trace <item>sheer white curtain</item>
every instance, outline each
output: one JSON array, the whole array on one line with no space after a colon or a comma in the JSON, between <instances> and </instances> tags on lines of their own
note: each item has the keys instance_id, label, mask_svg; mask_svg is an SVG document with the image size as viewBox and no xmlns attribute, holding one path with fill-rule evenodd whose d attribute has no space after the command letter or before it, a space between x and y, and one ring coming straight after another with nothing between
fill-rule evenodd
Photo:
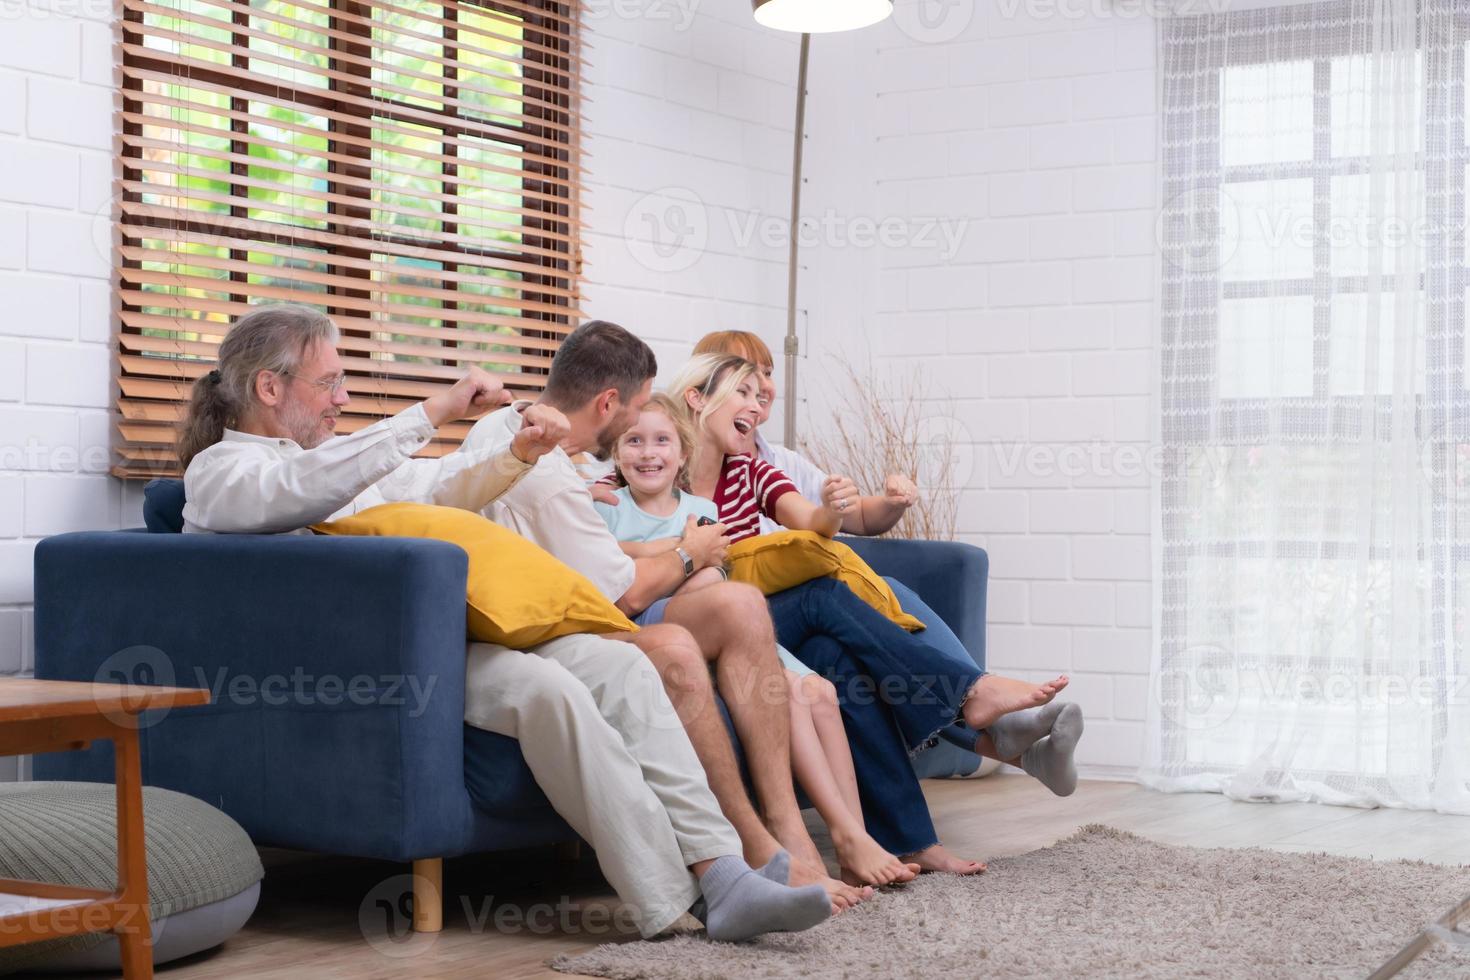
<instances>
[{"instance_id":1,"label":"sheer white curtain","mask_svg":"<svg viewBox=\"0 0 1470 980\"><path fill-rule=\"evenodd\" d=\"M1155 577L1160 600L1146 783L1170 790L1217 790L1238 798L1404 806L1470 813L1470 656L1465 622L1470 601L1470 401L1467 397L1466 305L1467 49L1470 4L1462 0L1348 0L1161 20L1163 201L1162 325L1159 406L1164 461Z\"/></svg>"}]
</instances>

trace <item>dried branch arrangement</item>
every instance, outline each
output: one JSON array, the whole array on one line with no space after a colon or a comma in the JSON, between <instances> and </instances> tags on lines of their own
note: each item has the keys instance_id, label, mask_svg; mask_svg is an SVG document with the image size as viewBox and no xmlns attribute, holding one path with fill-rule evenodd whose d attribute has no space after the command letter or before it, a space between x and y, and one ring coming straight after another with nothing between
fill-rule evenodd
<instances>
[{"instance_id":1,"label":"dried branch arrangement","mask_svg":"<svg viewBox=\"0 0 1470 980\"><path fill-rule=\"evenodd\" d=\"M816 437L799 439L800 451L828 472L849 475L864 494L881 494L887 474L899 473L912 478L919 487L919 500L887 535L907 539L954 540L959 488L956 484L958 426L949 410L949 395L924 384L917 368L904 374L878 373L870 364L861 371L846 360L831 357L828 374L832 382L831 404L813 415L827 422Z\"/></svg>"}]
</instances>

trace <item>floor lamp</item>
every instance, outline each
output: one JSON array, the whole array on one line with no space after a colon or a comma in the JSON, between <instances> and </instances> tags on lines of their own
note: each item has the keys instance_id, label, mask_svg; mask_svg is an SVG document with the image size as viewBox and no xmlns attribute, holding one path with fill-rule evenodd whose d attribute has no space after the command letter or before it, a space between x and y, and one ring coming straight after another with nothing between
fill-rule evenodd
<instances>
[{"instance_id":1,"label":"floor lamp","mask_svg":"<svg viewBox=\"0 0 1470 980\"><path fill-rule=\"evenodd\" d=\"M796 430L797 372L799 344L796 327L796 299L798 264L798 232L806 92L810 37L811 33L831 33L862 28L883 20L892 13L892 0L752 0L756 22L768 28L801 33L795 117L789 234L787 324L784 345L785 383L786 395L783 432L784 445L795 450Z\"/></svg>"}]
</instances>

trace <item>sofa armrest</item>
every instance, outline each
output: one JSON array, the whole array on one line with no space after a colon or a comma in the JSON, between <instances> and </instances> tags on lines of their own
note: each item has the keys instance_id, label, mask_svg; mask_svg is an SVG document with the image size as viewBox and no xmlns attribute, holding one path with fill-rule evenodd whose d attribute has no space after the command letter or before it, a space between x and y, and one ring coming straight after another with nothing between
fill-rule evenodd
<instances>
[{"instance_id":1,"label":"sofa armrest","mask_svg":"<svg viewBox=\"0 0 1470 980\"><path fill-rule=\"evenodd\" d=\"M979 664L984 664L988 557L984 550L965 543L843 536L840 540L852 548L880 574L897 579L915 591L932 610L940 615Z\"/></svg>"},{"instance_id":2,"label":"sofa armrest","mask_svg":"<svg viewBox=\"0 0 1470 980\"><path fill-rule=\"evenodd\" d=\"M399 859L439 854L468 818L463 775L463 735L466 553L451 544L417 539L91 532L64 534L40 542L35 553L36 676L49 679L128 680L211 688L211 706L173 711L144 730L145 781L202 797L236 818L259 843ZM111 779L111 747L102 745L86 753L58 754L37 759L37 778Z\"/></svg>"}]
</instances>

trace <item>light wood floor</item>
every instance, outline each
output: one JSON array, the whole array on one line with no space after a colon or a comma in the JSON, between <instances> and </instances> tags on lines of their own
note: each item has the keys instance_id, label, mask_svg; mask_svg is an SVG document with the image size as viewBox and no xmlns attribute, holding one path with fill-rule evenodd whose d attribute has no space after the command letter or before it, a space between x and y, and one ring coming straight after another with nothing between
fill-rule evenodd
<instances>
[{"instance_id":1,"label":"light wood floor","mask_svg":"<svg viewBox=\"0 0 1470 980\"><path fill-rule=\"evenodd\" d=\"M378 883L407 871L404 866L275 852L266 854L267 872L260 906L245 930L220 949L159 970L165 980L252 977L298 980L301 976L371 978L560 978L543 965L548 958L619 938L615 935L587 935L581 926L605 924L612 897L590 861L570 862L548 851L447 862L444 932L392 942L385 931L387 910L370 906L365 918L381 949L365 940L358 908ZM1050 844L1088 823L1103 823L1166 843L1234 847L1259 846L1283 851L1326 852L1379 859L1412 858L1447 864L1470 864L1470 818L1392 810L1361 810L1305 804L1245 804L1206 794L1166 795L1126 783L1084 782L1073 797L1056 799L1027 776L995 775L979 781L926 781L925 786L943 840L961 854L984 858L1020 853ZM551 929L495 928L493 913L482 929L473 929L466 908L478 913L489 899L495 909L542 905ZM582 910L562 915L554 906L569 900ZM571 929L553 925L563 919Z\"/></svg>"}]
</instances>

